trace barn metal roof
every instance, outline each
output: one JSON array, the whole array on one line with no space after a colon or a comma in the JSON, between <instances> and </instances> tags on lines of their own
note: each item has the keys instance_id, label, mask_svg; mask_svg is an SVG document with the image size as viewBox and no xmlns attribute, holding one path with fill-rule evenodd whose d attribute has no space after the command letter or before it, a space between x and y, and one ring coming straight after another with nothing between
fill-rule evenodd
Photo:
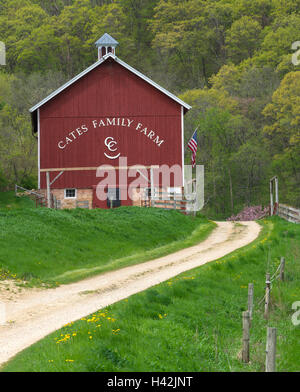
<instances>
[{"instance_id":1,"label":"barn metal roof","mask_svg":"<svg viewBox=\"0 0 300 392\"><path fill-rule=\"evenodd\" d=\"M105 33L100 39L95 42L95 44L97 47L100 46L105 46L110 45L115 46L119 44L118 41L117 41L107 33Z\"/></svg>"},{"instance_id":2,"label":"barn metal roof","mask_svg":"<svg viewBox=\"0 0 300 392\"><path fill-rule=\"evenodd\" d=\"M33 130L37 133L37 128L36 123L37 119L36 110L38 109L56 96L77 81L104 62L109 58L111 58L119 64L133 73L151 85L156 88L183 107L187 110L191 110L191 106L186 103L162 87L143 74L132 67L120 59L112 53L108 53L96 62L79 74L63 85L41 101L34 106L29 109L32 116Z\"/></svg>"}]
</instances>

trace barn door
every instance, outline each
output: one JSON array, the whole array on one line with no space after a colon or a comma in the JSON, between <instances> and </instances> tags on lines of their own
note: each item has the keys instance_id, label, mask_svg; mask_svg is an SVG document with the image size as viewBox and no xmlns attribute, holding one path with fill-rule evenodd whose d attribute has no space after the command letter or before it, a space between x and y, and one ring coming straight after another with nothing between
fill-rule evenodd
<instances>
[{"instance_id":1,"label":"barn door","mask_svg":"<svg viewBox=\"0 0 300 392\"><path fill-rule=\"evenodd\" d=\"M120 189L118 188L108 188L107 193L107 207L110 208L114 208L119 207L121 206L120 193Z\"/></svg>"}]
</instances>

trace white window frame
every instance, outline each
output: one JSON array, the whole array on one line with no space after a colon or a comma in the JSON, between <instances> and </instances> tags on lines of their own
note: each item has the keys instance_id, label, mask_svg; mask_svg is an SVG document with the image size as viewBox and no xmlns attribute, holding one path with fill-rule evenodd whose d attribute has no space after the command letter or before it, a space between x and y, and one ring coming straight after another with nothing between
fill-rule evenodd
<instances>
[{"instance_id":1,"label":"white window frame","mask_svg":"<svg viewBox=\"0 0 300 392\"><path fill-rule=\"evenodd\" d=\"M64 189L64 198L67 199L76 199L77 197L77 189L73 188L68 188ZM75 190L75 196L73 197L67 196L66 193L67 195L67 190Z\"/></svg>"}]
</instances>

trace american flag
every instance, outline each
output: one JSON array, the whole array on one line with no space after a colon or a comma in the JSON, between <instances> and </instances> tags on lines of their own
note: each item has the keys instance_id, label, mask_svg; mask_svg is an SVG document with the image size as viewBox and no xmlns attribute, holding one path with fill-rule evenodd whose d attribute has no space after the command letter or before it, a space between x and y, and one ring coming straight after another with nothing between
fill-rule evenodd
<instances>
[{"instance_id":1,"label":"american flag","mask_svg":"<svg viewBox=\"0 0 300 392\"><path fill-rule=\"evenodd\" d=\"M188 143L188 147L192 152L192 167L195 167L196 163L196 155L198 146L197 141L197 129L196 129Z\"/></svg>"}]
</instances>

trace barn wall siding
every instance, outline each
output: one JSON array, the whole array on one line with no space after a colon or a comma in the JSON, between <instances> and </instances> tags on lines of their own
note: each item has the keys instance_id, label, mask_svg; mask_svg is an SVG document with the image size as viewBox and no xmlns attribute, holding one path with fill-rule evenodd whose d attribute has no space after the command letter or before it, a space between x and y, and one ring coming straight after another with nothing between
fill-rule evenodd
<instances>
[{"instance_id":1,"label":"barn wall siding","mask_svg":"<svg viewBox=\"0 0 300 392\"><path fill-rule=\"evenodd\" d=\"M175 115L180 115L180 105L176 102L140 78L111 59L108 60L96 68L51 100L41 108L41 113L42 117L91 117L98 116L102 117L120 115L118 116L152 115L156 116Z\"/></svg>"}]
</instances>

